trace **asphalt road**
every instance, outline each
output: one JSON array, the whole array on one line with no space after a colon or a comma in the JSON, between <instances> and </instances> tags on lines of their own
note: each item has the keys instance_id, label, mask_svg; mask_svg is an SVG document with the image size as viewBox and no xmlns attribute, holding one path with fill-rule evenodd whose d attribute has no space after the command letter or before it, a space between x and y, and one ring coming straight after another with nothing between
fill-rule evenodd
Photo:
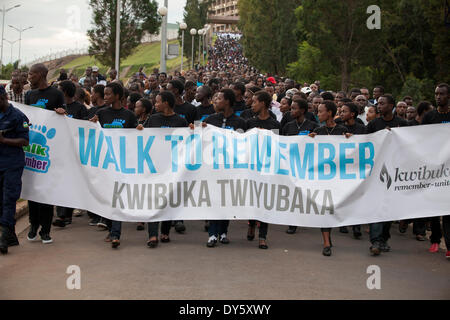
<instances>
[{"instance_id":1,"label":"asphalt road","mask_svg":"<svg viewBox=\"0 0 450 320\"><path fill-rule=\"evenodd\" d=\"M392 228L391 251L375 258L369 255L368 235L364 232L362 240L353 240L350 234L340 234L338 229L333 229L333 256L323 257L320 230L303 228L294 235L287 235L285 226L269 225L268 250L257 249L258 241L249 242L246 238L247 224L243 221L231 222L229 232L231 243L213 248L206 248L207 234L203 230L203 221L186 221L187 231L182 235L172 232L171 243L159 245L158 249L149 249L146 245L147 231L137 231L134 223L124 223L120 249L115 250L103 240L107 234L88 226L87 216L74 218L74 223L64 229L52 228L54 243L45 245L40 242L31 243L26 240L27 230L20 235L21 246L10 248L10 254L0 257L0 299L187 299L191 300L208 299L386 299L450 299L450 261L446 260L444 250L434 254L428 252L429 242L417 242L413 236L411 225L406 234L400 234L395 223ZM81 275L81 289L68 290L66 283L69 276L66 272L70 265L80 266ZM372 265L379 265L381 274L381 289L368 290L366 283L369 276L366 269Z\"/></svg>"}]
</instances>

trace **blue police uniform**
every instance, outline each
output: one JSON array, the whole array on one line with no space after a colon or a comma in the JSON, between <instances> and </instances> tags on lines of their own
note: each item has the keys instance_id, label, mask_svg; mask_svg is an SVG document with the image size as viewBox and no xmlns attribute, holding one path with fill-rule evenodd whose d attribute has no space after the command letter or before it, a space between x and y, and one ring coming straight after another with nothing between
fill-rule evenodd
<instances>
[{"instance_id":1,"label":"blue police uniform","mask_svg":"<svg viewBox=\"0 0 450 320\"><path fill-rule=\"evenodd\" d=\"M16 203L20 196L22 187L22 175L25 164L25 155L22 147L13 147L0 143L0 225L14 231L15 223ZM22 112L10 104L5 113L0 113L0 130L5 138L13 139L22 138L29 141L29 120Z\"/></svg>"}]
</instances>

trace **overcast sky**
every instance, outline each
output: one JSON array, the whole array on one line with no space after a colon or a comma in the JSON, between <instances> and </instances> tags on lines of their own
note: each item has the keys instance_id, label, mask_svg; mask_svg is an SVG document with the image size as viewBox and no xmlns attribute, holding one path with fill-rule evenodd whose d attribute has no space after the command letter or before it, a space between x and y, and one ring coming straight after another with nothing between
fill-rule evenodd
<instances>
[{"instance_id":1,"label":"overcast sky","mask_svg":"<svg viewBox=\"0 0 450 320\"><path fill-rule=\"evenodd\" d=\"M6 14L6 21L4 34L4 38L10 41L14 41L19 39L19 33L7 25L11 25L20 29L33 26L33 28L22 33L21 59L24 64L42 56L64 50L87 47L89 43L85 32L91 27L92 13L89 6L89 0L0 0L0 9L5 5L7 9L20 3L21 7L13 9ZM183 12L186 0L169 0L169 14L168 19L169 23L181 22L183 18ZM4 41L3 59L5 63L9 63L11 59L11 48L10 44ZM13 46L13 60L17 60L19 51L19 44L17 41ZM164 3L164 0L156 0L160 3Z\"/></svg>"}]
</instances>

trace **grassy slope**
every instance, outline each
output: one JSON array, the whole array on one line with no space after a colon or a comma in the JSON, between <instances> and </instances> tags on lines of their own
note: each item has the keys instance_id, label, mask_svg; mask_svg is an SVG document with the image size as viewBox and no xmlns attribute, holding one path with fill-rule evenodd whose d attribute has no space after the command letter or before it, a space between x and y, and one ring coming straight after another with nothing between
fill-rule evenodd
<instances>
[{"instance_id":1,"label":"grassy slope","mask_svg":"<svg viewBox=\"0 0 450 320\"><path fill-rule=\"evenodd\" d=\"M139 67L144 66L146 73L151 73L153 68L159 67L161 46L159 41L154 43L146 44L142 44L136 49L134 53L121 62L121 70L131 66L125 78L129 78L134 73L138 71ZM63 66L67 70L74 69L73 72L79 76L83 75L87 66L97 65L100 69L100 73L105 74L109 68L103 65L93 57L87 56L83 56L78 58ZM167 69L172 70L181 65L181 55L179 57L167 61ZM169 44L174 44L179 41L175 40L169 42ZM186 66L188 62L185 57L184 63ZM181 47L179 52L181 53Z\"/></svg>"}]
</instances>

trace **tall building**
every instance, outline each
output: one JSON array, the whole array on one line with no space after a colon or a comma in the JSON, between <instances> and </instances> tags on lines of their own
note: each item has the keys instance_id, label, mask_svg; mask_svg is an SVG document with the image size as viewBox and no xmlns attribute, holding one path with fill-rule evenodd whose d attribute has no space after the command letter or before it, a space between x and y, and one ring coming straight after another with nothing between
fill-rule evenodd
<instances>
[{"instance_id":1,"label":"tall building","mask_svg":"<svg viewBox=\"0 0 450 320\"><path fill-rule=\"evenodd\" d=\"M213 32L238 32L237 24L239 20L238 4L238 0L214 0L210 8L210 12L208 16L208 20L212 27Z\"/></svg>"}]
</instances>

